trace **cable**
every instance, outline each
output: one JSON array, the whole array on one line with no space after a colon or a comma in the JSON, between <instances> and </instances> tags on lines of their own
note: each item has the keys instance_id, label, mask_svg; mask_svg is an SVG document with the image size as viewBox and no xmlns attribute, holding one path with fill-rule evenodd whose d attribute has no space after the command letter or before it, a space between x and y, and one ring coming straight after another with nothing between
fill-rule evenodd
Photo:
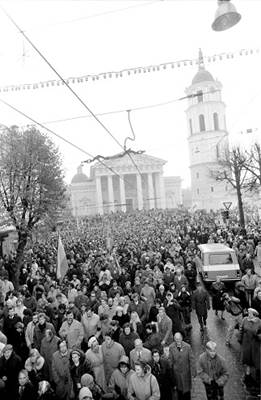
<instances>
[{"instance_id":1,"label":"cable","mask_svg":"<svg viewBox=\"0 0 261 400\"><path fill-rule=\"evenodd\" d=\"M124 109L105 112L101 113L97 113L96 116L101 116L113 114L122 113L147 109L158 107L171 104L179 101L193 97L197 97L201 94L193 94L195 95L191 95L175 99L160 103L157 103L149 105L131 108L132 109ZM83 116L78 116L67 118L55 120L51 120L43 122L45 124L50 124L64 122L71 121L79 119L89 118L92 116L90 115L81 115ZM220 90L211 90L213 91L204 92L203 95L211 93L217 92Z\"/></svg>"},{"instance_id":2,"label":"cable","mask_svg":"<svg viewBox=\"0 0 261 400\"><path fill-rule=\"evenodd\" d=\"M93 158L93 155L83 149L82 148L66 139L52 130L48 128L42 124L22 111L13 106L2 99L0 99L0 102L31 121L35 124L39 126L50 133L66 143L72 146L79 151L92 158ZM116 172L113 168L109 167L106 163L99 159L98 158L98 162L99 162L105 167L109 170L115 175L117 176L130 186L132 188L134 188L138 190L132 183L127 180L121 175ZM4 126L6 125L2 124L0 124ZM7 129L9 129L8 126Z\"/></svg>"},{"instance_id":3,"label":"cable","mask_svg":"<svg viewBox=\"0 0 261 400\"><path fill-rule=\"evenodd\" d=\"M108 11L100 13L93 14L86 16L64 21L56 22L38 26L37 28L26 29L25 31L36 31L42 28L47 27L61 25L73 23L80 21L83 21L89 19L96 18L102 16L116 13L124 11L131 9L136 8L147 6L160 1L161 0L154 0L152 1L140 4L136 4L136 5L118 9Z\"/></svg>"},{"instance_id":4,"label":"cable","mask_svg":"<svg viewBox=\"0 0 261 400\"><path fill-rule=\"evenodd\" d=\"M102 127L117 144L124 150L124 148L118 140L110 131L100 120L81 98L71 87L64 79L60 74L47 59L42 53L34 44L29 38L21 29L18 25L8 13L1 7L3 11L8 18L34 49L47 64L49 67L59 78L65 85L68 89L76 98L83 106L93 117ZM127 154L135 167L137 168L136 164L133 160L133 159L127 151L126 155ZM141 174L138 168L137 170L141 177L143 176Z\"/></svg>"}]
</instances>

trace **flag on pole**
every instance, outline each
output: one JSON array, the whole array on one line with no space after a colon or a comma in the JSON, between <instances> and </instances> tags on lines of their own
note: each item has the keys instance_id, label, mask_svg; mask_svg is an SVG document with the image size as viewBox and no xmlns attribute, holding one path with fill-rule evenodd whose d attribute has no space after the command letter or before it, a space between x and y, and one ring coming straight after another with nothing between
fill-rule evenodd
<instances>
[{"instance_id":1,"label":"flag on pole","mask_svg":"<svg viewBox=\"0 0 261 400\"><path fill-rule=\"evenodd\" d=\"M58 279L63 279L68 269L68 264L65 252L61 239L60 235L59 234L58 242L57 261L57 266L56 275Z\"/></svg>"}]
</instances>

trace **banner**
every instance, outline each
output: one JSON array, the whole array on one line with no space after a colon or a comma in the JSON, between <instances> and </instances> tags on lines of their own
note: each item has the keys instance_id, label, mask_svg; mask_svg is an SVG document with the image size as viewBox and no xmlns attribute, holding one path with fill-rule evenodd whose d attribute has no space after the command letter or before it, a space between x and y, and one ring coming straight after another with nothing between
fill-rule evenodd
<instances>
[{"instance_id":1,"label":"banner","mask_svg":"<svg viewBox=\"0 0 261 400\"><path fill-rule=\"evenodd\" d=\"M63 279L67 272L68 268L68 264L65 252L61 239L60 234L58 240L57 260L57 266L56 275L57 279Z\"/></svg>"}]
</instances>

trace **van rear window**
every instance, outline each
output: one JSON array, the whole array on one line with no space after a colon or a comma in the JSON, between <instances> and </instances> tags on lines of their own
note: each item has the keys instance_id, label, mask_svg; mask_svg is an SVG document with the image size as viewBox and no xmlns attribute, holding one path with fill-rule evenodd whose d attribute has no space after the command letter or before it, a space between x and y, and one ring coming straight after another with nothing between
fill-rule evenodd
<instances>
[{"instance_id":1,"label":"van rear window","mask_svg":"<svg viewBox=\"0 0 261 400\"><path fill-rule=\"evenodd\" d=\"M230 264L234 263L233 262L232 259L231 254L227 253L219 253L217 254L210 254L209 257L209 264L212 265Z\"/></svg>"}]
</instances>

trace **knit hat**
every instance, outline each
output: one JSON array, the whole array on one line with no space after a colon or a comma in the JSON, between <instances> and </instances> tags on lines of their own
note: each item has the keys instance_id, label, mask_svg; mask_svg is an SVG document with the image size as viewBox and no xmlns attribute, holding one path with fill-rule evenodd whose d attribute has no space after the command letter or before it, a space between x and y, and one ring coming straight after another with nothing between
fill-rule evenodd
<instances>
[{"instance_id":1,"label":"knit hat","mask_svg":"<svg viewBox=\"0 0 261 400\"><path fill-rule=\"evenodd\" d=\"M94 381L93 377L92 376L92 375L86 373L82 375L81 380L81 386L84 387L89 387Z\"/></svg>"},{"instance_id":2,"label":"knit hat","mask_svg":"<svg viewBox=\"0 0 261 400\"><path fill-rule=\"evenodd\" d=\"M85 387L84 387L80 389L79 396L79 400L83 400L86 396L87 397L93 398L92 394L89 388Z\"/></svg>"}]
</instances>

